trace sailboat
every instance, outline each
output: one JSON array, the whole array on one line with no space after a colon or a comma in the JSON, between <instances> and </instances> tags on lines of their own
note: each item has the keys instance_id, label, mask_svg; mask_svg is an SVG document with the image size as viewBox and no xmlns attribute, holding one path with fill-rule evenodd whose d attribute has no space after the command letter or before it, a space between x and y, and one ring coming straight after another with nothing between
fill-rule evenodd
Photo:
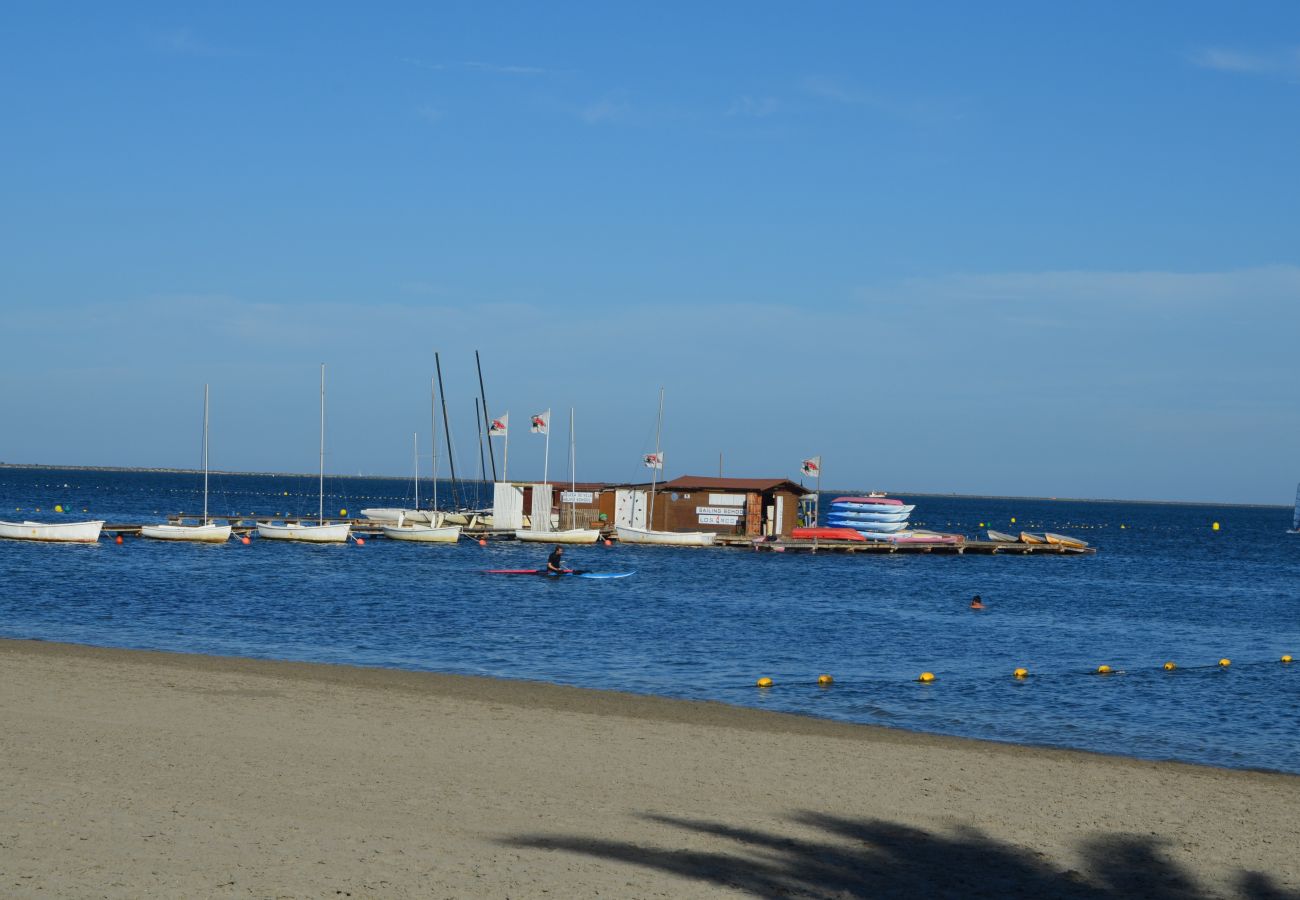
<instances>
[{"instance_id":1,"label":"sailboat","mask_svg":"<svg viewBox=\"0 0 1300 900\"><path fill-rule=\"evenodd\" d=\"M676 532L637 528L630 525L616 524L616 533L621 543L703 547L714 545L717 536L711 532ZM650 494L648 524L652 526L654 521L655 492L657 485L657 474L663 464L660 444L663 414L663 388L660 392L655 451L651 459L652 475L652 485Z\"/></svg>"},{"instance_id":2,"label":"sailboat","mask_svg":"<svg viewBox=\"0 0 1300 900\"><path fill-rule=\"evenodd\" d=\"M518 540L528 542L540 542L560 544L595 544L600 538L600 529L588 528L574 528L562 530L539 530L534 528L516 530L515 535ZM574 411L571 407L569 437L570 441L571 495L576 492L576 465L574 429ZM549 443L549 414L547 427ZM549 484L544 484L544 488L549 491ZM546 476L544 462L544 482ZM571 502L571 510L574 508Z\"/></svg>"},{"instance_id":3,"label":"sailboat","mask_svg":"<svg viewBox=\"0 0 1300 900\"><path fill-rule=\"evenodd\" d=\"M141 525L141 537L163 540L183 540L219 543L228 541L233 530L229 524L221 525L211 522L208 516L209 460L209 385L205 384L204 398L203 447L204 487L203 518L202 523L197 525L179 524L167 524Z\"/></svg>"},{"instance_id":4,"label":"sailboat","mask_svg":"<svg viewBox=\"0 0 1300 900\"><path fill-rule=\"evenodd\" d=\"M342 543L347 541L350 533L350 522L325 524L323 513L324 442L325 430L325 365L321 364L320 445L320 467L318 511L317 524L305 524L298 522L286 522L282 524L257 523L257 532L259 538L319 543Z\"/></svg>"},{"instance_id":5,"label":"sailboat","mask_svg":"<svg viewBox=\"0 0 1300 900\"><path fill-rule=\"evenodd\" d=\"M424 523L407 524L405 511L401 511L395 524L381 524L381 530L386 538L397 540L428 543L455 543L460 537L462 525L440 525L440 517L437 507L437 418L435 401L433 421L433 493L432 506L428 513ZM414 475L414 501L417 511L419 506L418 443L418 436L413 433Z\"/></svg>"},{"instance_id":6,"label":"sailboat","mask_svg":"<svg viewBox=\"0 0 1300 900\"><path fill-rule=\"evenodd\" d=\"M1300 534L1300 484L1298 484L1292 528L1288 530L1288 534Z\"/></svg>"}]
</instances>

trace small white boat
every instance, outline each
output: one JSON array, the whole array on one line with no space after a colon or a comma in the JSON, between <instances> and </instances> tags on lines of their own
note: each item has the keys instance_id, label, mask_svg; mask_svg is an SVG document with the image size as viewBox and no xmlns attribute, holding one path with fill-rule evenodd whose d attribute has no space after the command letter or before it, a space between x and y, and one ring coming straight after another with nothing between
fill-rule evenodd
<instances>
[{"instance_id":1,"label":"small white boat","mask_svg":"<svg viewBox=\"0 0 1300 900\"><path fill-rule=\"evenodd\" d=\"M1084 549L1089 546L1086 541L1048 532L1045 532L1043 536L1047 543L1050 544L1075 549Z\"/></svg>"},{"instance_id":2,"label":"small white boat","mask_svg":"<svg viewBox=\"0 0 1300 900\"><path fill-rule=\"evenodd\" d=\"M202 522L196 525L180 524L141 525L141 536L152 539L177 541L181 540L220 543L229 540L232 530L230 524L220 525L211 522L208 517L208 487L209 467L208 444L209 408L209 386L205 384L204 400L203 451L204 485L204 505Z\"/></svg>"},{"instance_id":3,"label":"small white boat","mask_svg":"<svg viewBox=\"0 0 1300 900\"><path fill-rule=\"evenodd\" d=\"M93 543L98 541L104 521L96 521L61 523L44 523L29 521L18 523L0 521L0 538L31 541Z\"/></svg>"},{"instance_id":4,"label":"small white boat","mask_svg":"<svg viewBox=\"0 0 1300 900\"><path fill-rule=\"evenodd\" d=\"M455 543L461 535L462 526L458 525L442 526L435 526L420 524L407 524L402 522L391 525L385 524L381 526L381 531L386 538L405 541L432 543Z\"/></svg>"},{"instance_id":5,"label":"small white boat","mask_svg":"<svg viewBox=\"0 0 1300 900\"><path fill-rule=\"evenodd\" d=\"M257 531L259 538L317 543L339 543L348 541L350 533L350 523L332 523L316 525L291 522L289 523L257 523Z\"/></svg>"},{"instance_id":6,"label":"small white boat","mask_svg":"<svg viewBox=\"0 0 1300 900\"><path fill-rule=\"evenodd\" d=\"M699 547L714 546L717 534L710 532L678 532L658 531L618 525L615 530L620 543Z\"/></svg>"},{"instance_id":7,"label":"small white boat","mask_svg":"<svg viewBox=\"0 0 1300 900\"><path fill-rule=\"evenodd\" d=\"M323 513L323 490L325 443L325 366L321 364L320 411L320 465L317 524L304 524L299 522L271 523L257 523L258 538L316 543L342 543L349 539L351 523L325 523Z\"/></svg>"},{"instance_id":8,"label":"small white boat","mask_svg":"<svg viewBox=\"0 0 1300 900\"><path fill-rule=\"evenodd\" d=\"M233 530L229 524L223 525L209 522L204 524L189 525L183 524L158 524L141 526L141 537L163 540L181 540L218 543L228 541Z\"/></svg>"},{"instance_id":9,"label":"small white boat","mask_svg":"<svg viewBox=\"0 0 1300 900\"><path fill-rule=\"evenodd\" d=\"M408 518L411 511L399 508L367 508L360 511L363 517L372 521L383 522L398 522L404 515Z\"/></svg>"},{"instance_id":10,"label":"small white boat","mask_svg":"<svg viewBox=\"0 0 1300 900\"><path fill-rule=\"evenodd\" d=\"M596 544L601 537L599 529L587 528L578 528L554 531L536 531L529 529L519 529L515 531L516 539L526 542L563 544Z\"/></svg>"},{"instance_id":11,"label":"small white boat","mask_svg":"<svg viewBox=\"0 0 1300 900\"><path fill-rule=\"evenodd\" d=\"M1020 541L1017 537L991 529L987 529L987 534L989 541L1004 543L1014 543Z\"/></svg>"}]
</instances>

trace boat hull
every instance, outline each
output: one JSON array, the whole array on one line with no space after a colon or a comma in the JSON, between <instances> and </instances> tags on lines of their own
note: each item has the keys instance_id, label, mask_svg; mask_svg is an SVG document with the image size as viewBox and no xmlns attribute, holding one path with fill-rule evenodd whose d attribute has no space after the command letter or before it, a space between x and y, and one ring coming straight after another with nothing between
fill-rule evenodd
<instances>
[{"instance_id":1,"label":"boat hull","mask_svg":"<svg viewBox=\"0 0 1300 900\"><path fill-rule=\"evenodd\" d=\"M1066 536L1052 533L1044 533L1043 536L1047 543L1073 549L1085 549L1089 546L1087 542Z\"/></svg>"},{"instance_id":2,"label":"boat hull","mask_svg":"<svg viewBox=\"0 0 1300 900\"><path fill-rule=\"evenodd\" d=\"M143 525L141 529L141 537L158 540L191 541L218 543L228 541L232 532L231 525L219 525L210 523L201 525L185 525L181 524Z\"/></svg>"},{"instance_id":3,"label":"boat hull","mask_svg":"<svg viewBox=\"0 0 1300 900\"><path fill-rule=\"evenodd\" d=\"M852 504L857 506L898 507L904 505L903 501L895 498L862 496L843 496L832 499L832 504Z\"/></svg>"},{"instance_id":4,"label":"boat hull","mask_svg":"<svg viewBox=\"0 0 1300 900\"><path fill-rule=\"evenodd\" d=\"M839 508L833 508L827 512L828 519L832 517L849 520L865 522L904 522L908 519L913 507L901 507L899 511L881 512L860 512Z\"/></svg>"},{"instance_id":5,"label":"boat hull","mask_svg":"<svg viewBox=\"0 0 1300 900\"><path fill-rule=\"evenodd\" d=\"M381 525L381 531L386 538L394 540L428 543L454 543L458 541L461 534L461 526L457 525L437 527L418 525Z\"/></svg>"},{"instance_id":6,"label":"boat hull","mask_svg":"<svg viewBox=\"0 0 1300 900\"><path fill-rule=\"evenodd\" d=\"M986 532L989 540L993 542L1004 543L1015 543L1019 541L1018 537L990 529Z\"/></svg>"},{"instance_id":7,"label":"boat hull","mask_svg":"<svg viewBox=\"0 0 1300 900\"><path fill-rule=\"evenodd\" d=\"M515 530L515 539L526 542L562 544L575 544L588 545L597 543L600 539L600 533L598 529L581 528L556 531L537 531L525 529Z\"/></svg>"},{"instance_id":8,"label":"boat hull","mask_svg":"<svg viewBox=\"0 0 1300 900\"><path fill-rule=\"evenodd\" d=\"M866 540L856 529L845 527L798 527L791 530L791 538L798 540L809 540L813 539L832 540L844 540L862 542Z\"/></svg>"},{"instance_id":9,"label":"boat hull","mask_svg":"<svg viewBox=\"0 0 1300 900\"><path fill-rule=\"evenodd\" d=\"M350 533L350 523L314 525L305 525L294 523L283 524L257 523L257 532L260 539L282 540L315 543L342 543L348 540Z\"/></svg>"},{"instance_id":10,"label":"boat hull","mask_svg":"<svg viewBox=\"0 0 1300 900\"><path fill-rule=\"evenodd\" d=\"M1046 543L1045 539L1041 536L1036 535L1025 532L1020 532L1020 542L1032 544L1042 544Z\"/></svg>"},{"instance_id":11,"label":"boat hull","mask_svg":"<svg viewBox=\"0 0 1300 900\"><path fill-rule=\"evenodd\" d=\"M906 529L908 524L905 518L901 521L869 521L845 518L830 515L827 519L827 524L832 527L840 527L853 528L857 530L891 533L902 531Z\"/></svg>"},{"instance_id":12,"label":"boat hull","mask_svg":"<svg viewBox=\"0 0 1300 900\"><path fill-rule=\"evenodd\" d=\"M98 542L104 521L98 521L63 523L51 523L27 522L17 523L0 521L0 538L6 539L51 542L91 543Z\"/></svg>"},{"instance_id":13,"label":"boat hull","mask_svg":"<svg viewBox=\"0 0 1300 900\"><path fill-rule=\"evenodd\" d=\"M615 527L618 539L621 543L654 545L699 547L712 546L716 543L716 534L709 532L673 532L655 531L619 525Z\"/></svg>"}]
</instances>

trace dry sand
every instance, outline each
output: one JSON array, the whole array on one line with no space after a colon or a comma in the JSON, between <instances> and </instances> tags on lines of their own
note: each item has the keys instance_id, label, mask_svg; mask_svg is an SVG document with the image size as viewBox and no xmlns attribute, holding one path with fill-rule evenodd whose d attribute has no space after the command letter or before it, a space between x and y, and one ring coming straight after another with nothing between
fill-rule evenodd
<instances>
[{"instance_id":1,"label":"dry sand","mask_svg":"<svg viewBox=\"0 0 1300 900\"><path fill-rule=\"evenodd\" d=\"M1300 778L935 737L736 708L526 683L406 672L113 650L0 640L0 896L143 897L497 897L888 896L1107 897L1294 896L1300 885Z\"/></svg>"}]
</instances>

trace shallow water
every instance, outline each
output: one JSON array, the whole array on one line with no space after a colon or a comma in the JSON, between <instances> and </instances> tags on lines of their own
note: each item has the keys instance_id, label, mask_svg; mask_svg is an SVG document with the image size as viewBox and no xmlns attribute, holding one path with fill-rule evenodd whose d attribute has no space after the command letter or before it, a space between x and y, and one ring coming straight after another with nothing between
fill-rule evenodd
<instances>
[{"instance_id":1,"label":"shallow water","mask_svg":"<svg viewBox=\"0 0 1300 900\"><path fill-rule=\"evenodd\" d=\"M605 571L636 569L636 577L612 581L485 576L481 569L542 566L548 548L509 542L431 546L370 540L363 547L261 542L208 546L129 540L122 545L62 546L0 541L0 635L102 645L481 674L726 702L931 732L1300 773L1300 664L1280 665L1281 653L1300 654L1300 536L1285 534L1291 511L1276 509L919 497L915 522L974 535L983 523L1004 531L1051 530L1083 537L1100 547L1095 557L842 556L606 546L566 550L572 565ZM0 469L0 518L55 520L95 517L134 522L201 508L200 478L191 475ZM221 512L315 512L315 478L223 476L214 479L212 509ZM394 479L339 479L326 509L402 504L410 487ZM1105 677L1088 674L1103 662L1126 674ZM982 613L966 608L974 592L988 604ZM1019 665L1033 673L1021 683L1009 675ZM752 686L761 674L777 682L770 690ZM820 672L835 676L829 689L815 685ZM936 673L931 685L914 681L922 670ZM1181 666L1172 675L1159 668L1168 659Z\"/></svg>"}]
</instances>

